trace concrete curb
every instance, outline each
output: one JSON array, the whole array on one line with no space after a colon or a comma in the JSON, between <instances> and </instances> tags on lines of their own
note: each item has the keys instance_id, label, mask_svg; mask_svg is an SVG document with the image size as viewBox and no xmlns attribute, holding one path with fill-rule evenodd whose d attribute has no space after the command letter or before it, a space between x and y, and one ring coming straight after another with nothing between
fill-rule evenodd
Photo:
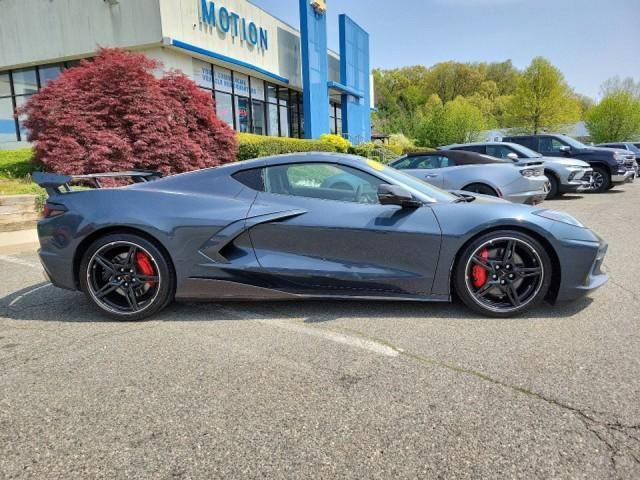
<instances>
[{"instance_id":1,"label":"concrete curb","mask_svg":"<svg viewBox=\"0 0 640 480\"><path fill-rule=\"evenodd\" d=\"M29 230L24 230L8 232L0 232L0 254L7 255L22 253L35 253L39 247L38 235L36 229L31 229Z\"/></svg>"}]
</instances>

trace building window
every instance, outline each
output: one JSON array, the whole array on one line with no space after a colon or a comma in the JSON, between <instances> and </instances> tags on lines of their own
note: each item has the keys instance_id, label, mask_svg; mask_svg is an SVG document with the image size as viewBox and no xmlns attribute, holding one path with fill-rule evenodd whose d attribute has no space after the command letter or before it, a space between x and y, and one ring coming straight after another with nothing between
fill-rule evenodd
<instances>
[{"instance_id":1,"label":"building window","mask_svg":"<svg viewBox=\"0 0 640 480\"><path fill-rule=\"evenodd\" d=\"M252 134L265 135L267 134L266 126L265 93L265 86L264 81L252 77L250 80L251 106Z\"/></svg>"},{"instance_id":2,"label":"building window","mask_svg":"<svg viewBox=\"0 0 640 480\"><path fill-rule=\"evenodd\" d=\"M279 136L279 111L277 103L278 95L277 91L278 87L274 85L267 84L267 129L268 135L273 136Z\"/></svg>"},{"instance_id":3,"label":"building window","mask_svg":"<svg viewBox=\"0 0 640 480\"><path fill-rule=\"evenodd\" d=\"M25 104L30 97L40 89L59 76L63 69L72 67L70 63L46 65L25 69L21 69L4 72L0 72L0 143L5 143L19 141L26 141L27 132L22 123L25 118L15 119L15 112L18 108Z\"/></svg>"},{"instance_id":4,"label":"building window","mask_svg":"<svg viewBox=\"0 0 640 480\"><path fill-rule=\"evenodd\" d=\"M280 118L280 136L285 137L291 137L288 104L289 106L289 91L287 88L279 87L278 90L278 99Z\"/></svg>"},{"instance_id":5,"label":"building window","mask_svg":"<svg viewBox=\"0 0 640 480\"><path fill-rule=\"evenodd\" d=\"M233 103L231 94L216 91L215 96L216 113L219 118L226 123L232 128L234 127Z\"/></svg>"}]
</instances>

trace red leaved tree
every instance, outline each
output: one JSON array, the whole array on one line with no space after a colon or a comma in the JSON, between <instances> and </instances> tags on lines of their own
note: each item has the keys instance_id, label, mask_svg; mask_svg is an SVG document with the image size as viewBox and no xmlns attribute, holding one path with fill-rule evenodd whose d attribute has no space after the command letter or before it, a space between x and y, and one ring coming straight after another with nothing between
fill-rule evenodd
<instances>
[{"instance_id":1,"label":"red leaved tree","mask_svg":"<svg viewBox=\"0 0 640 480\"><path fill-rule=\"evenodd\" d=\"M17 113L28 116L24 123L29 132L28 139L34 143L37 161L47 170L67 174L78 174L136 169L152 169L162 171L165 175L218 165L235 160L237 147L233 130L216 116L212 97L182 73L171 70L159 79L153 73L161 68L160 63L141 54L115 49L101 49L97 57L66 71L31 98Z\"/></svg>"}]
</instances>

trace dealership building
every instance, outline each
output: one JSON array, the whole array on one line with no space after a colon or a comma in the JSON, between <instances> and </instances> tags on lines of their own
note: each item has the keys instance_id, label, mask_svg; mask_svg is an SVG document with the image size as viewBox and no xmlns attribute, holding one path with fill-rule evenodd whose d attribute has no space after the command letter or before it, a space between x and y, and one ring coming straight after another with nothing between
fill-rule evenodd
<instances>
[{"instance_id":1,"label":"dealership building","mask_svg":"<svg viewBox=\"0 0 640 480\"><path fill-rule=\"evenodd\" d=\"M14 113L28 98L58 76L64 69L74 67L81 59L94 57L99 46L122 48L143 53L162 62L164 68L181 70L215 98L217 115L237 131L265 135L317 139L322 133L338 133L356 143L369 140L371 136L372 81L370 75L368 34L352 19L345 15L339 15L339 53L327 48L327 5L324 0L285 0L300 10L300 24L297 29L246 0L0 0L0 148L12 148L26 141L26 132Z\"/></svg>"}]
</instances>

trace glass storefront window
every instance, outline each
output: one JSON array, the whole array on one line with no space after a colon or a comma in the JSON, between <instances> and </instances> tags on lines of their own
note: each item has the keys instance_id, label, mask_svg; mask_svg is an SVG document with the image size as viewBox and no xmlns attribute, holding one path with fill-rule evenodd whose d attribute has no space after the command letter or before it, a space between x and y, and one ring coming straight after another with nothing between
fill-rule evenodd
<instances>
[{"instance_id":1,"label":"glass storefront window","mask_svg":"<svg viewBox=\"0 0 640 480\"><path fill-rule=\"evenodd\" d=\"M288 108L285 106L280 106L280 136L287 137L291 137L290 127L289 129Z\"/></svg>"},{"instance_id":2,"label":"glass storefront window","mask_svg":"<svg viewBox=\"0 0 640 480\"><path fill-rule=\"evenodd\" d=\"M218 117L226 123L233 128L234 126L233 109L232 98L231 94L220 92L216 92L215 97L216 109L216 113Z\"/></svg>"},{"instance_id":3,"label":"glass storefront window","mask_svg":"<svg viewBox=\"0 0 640 480\"><path fill-rule=\"evenodd\" d=\"M11 94L10 78L9 73L0 73L0 97L10 96Z\"/></svg>"},{"instance_id":4,"label":"glass storefront window","mask_svg":"<svg viewBox=\"0 0 640 480\"><path fill-rule=\"evenodd\" d=\"M13 71L14 95L32 94L37 92L38 88L36 72L35 68L30 69L18 70Z\"/></svg>"},{"instance_id":5,"label":"glass storefront window","mask_svg":"<svg viewBox=\"0 0 640 480\"><path fill-rule=\"evenodd\" d=\"M279 101L278 103L282 106L288 106L289 102L289 90L281 87L278 91L278 97Z\"/></svg>"},{"instance_id":6,"label":"glass storefront window","mask_svg":"<svg viewBox=\"0 0 640 480\"><path fill-rule=\"evenodd\" d=\"M265 106L264 102L253 99L252 102L252 111L253 129L253 133L260 135L266 135L265 120Z\"/></svg>"},{"instance_id":7,"label":"glass storefront window","mask_svg":"<svg viewBox=\"0 0 640 480\"><path fill-rule=\"evenodd\" d=\"M267 86L267 101L274 103L277 103L277 87L273 85L269 84Z\"/></svg>"},{"instance_id":8,"label":"glass storefront window","mask_svg":"<svg viewBox=\"0 0 640 480\"><path fill-rule=\"evenodd\" d=\"M17 141L15 121L13 115L14 114L12 98L8 97L9 98L0 98L0 143L7 142Z\"/></svg>"},{"instance_id":9,"label":"glass storefront window","mask_svg":"<svg viewBox=\"0 0 640 480\"><path fill-rule=\"evenodd\" d=\"M247 75L236 72L235 71L233 75L234 81L234 94L248 97L250 92L249 85L249 80Z\"/></svg>"},{"instance_id":10,"label":"glass storefront window","mask_svg":"<svg viewBox=\"0 0 640 480\"><path fill-rule=\"evenodd\" d=\"M26 141L28 132L26 128L24 127L22 122L27 118L23 115L18 118L19 122L20 134L22 141ZM16 97L16 110L23 106L32 95L27 95L25 96Z\"/></svg>"},{"instance_id":11,"label":"glass storefront window","mask_svg":"<svg viewBox=\"0 0 640 480\"><path fill-rule=\"evenodd\" d=\"M279 136L278 119L278 106L274 104L267 104L268 118L268 136Z\"/></svg>"},{"instance_id":12,"label":"glass storefront window","mask_svg":"<svg viewBox=\"0 0 640 480\"><path fill-rule=\"evenodd\" d=\"M256 78L251 77L251 95L252 99L255 99L263 101L265 100L264 81Z\"/></svg>"},{"instance_id":13,"label":"glass storefront window","mask_svg":"<svg viewBox=\"0 0 640 480\"><path fill-rule=\"evenodd\" d=\"M62 65L48 65L50 66L40 67L39 70L41 88L45 87L50 81L54 80L59 76L62 71Z\"/></svg>"},{"instance_id":14,"label":"glass storefront window","mask_svg":"<svg viewBox=\"0 0 640 480\"><path fill-rule=\"evenodd\" d=\"M236 125L236 129L238 132L242 132L246 133L250 131L249 128L249 98L247 97L235 96L235 103Z\"/></svg>"},{"instance_id":15,"label":"glass storefront window","mask_svg":"<svg viewBox=\"0 0 640 480\"><path fill-rule=\"evenodd\" d=\"M215 66L214 69L214 78L215 90L228 93L232 93L232 75L230 70L223 68Z\"/></svg>"},{"instance_id":16,"label":"glass storefront window","mask_svg":"<svg viewBox=\"0 0 640 480\"><path fill-rule=\"evenodd\" d=\"M193 59L193 77L196 84L201 87L209 90L213 89L213 83L212 68L211 64L195 59Z\"/></svg>"}]
</instances>

